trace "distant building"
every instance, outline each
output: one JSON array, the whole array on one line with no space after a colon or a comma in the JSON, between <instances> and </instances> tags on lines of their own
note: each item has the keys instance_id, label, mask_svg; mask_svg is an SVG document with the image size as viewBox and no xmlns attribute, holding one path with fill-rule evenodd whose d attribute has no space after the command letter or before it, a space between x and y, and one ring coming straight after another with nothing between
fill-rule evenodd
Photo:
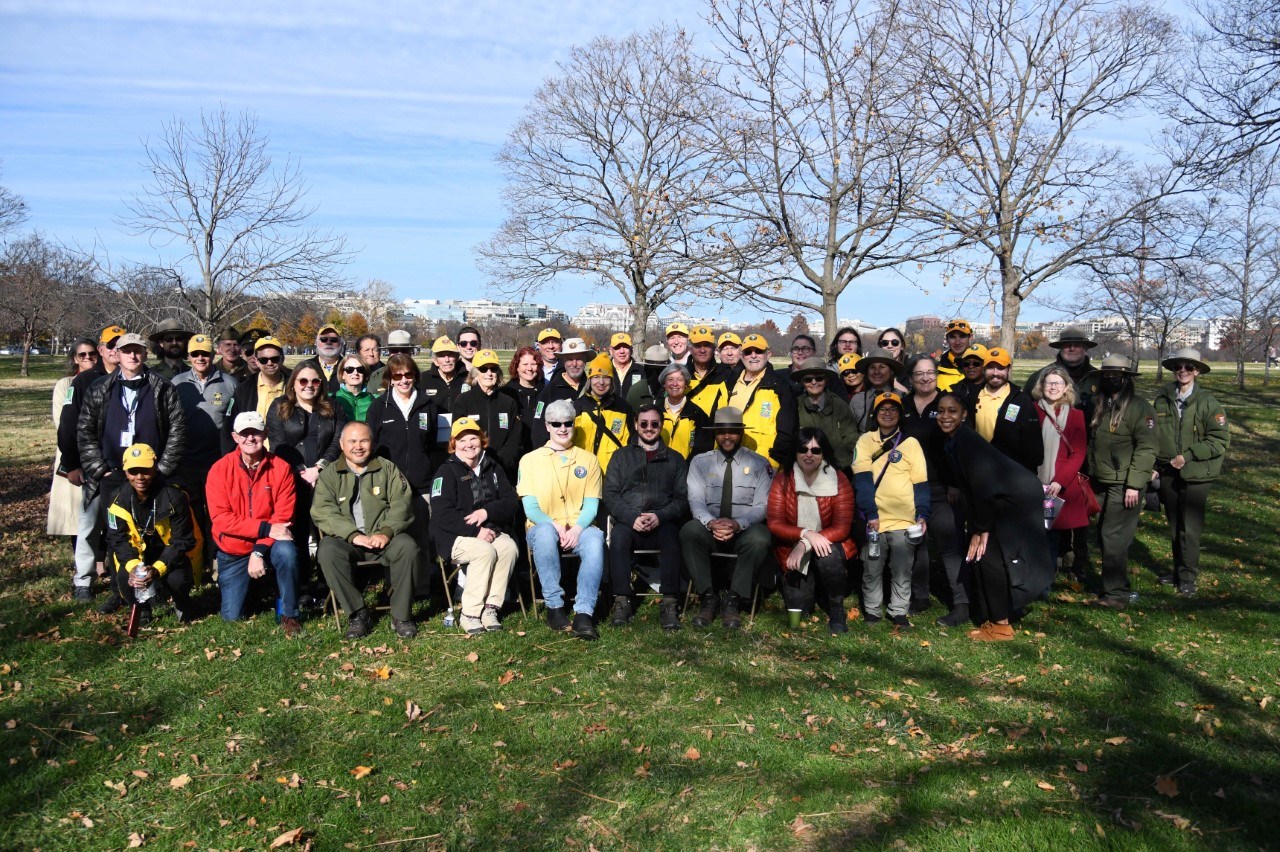
<instances>
[{"instance_id":1,"label":"distant building","mask_svg":"<svg viewBox=\"0 0 1280 852\"><path fill-rule=\"evenodd\" d=\"M485 299L463 300L407 299L400 305L404 315L433 323L467 323L479 326L498 323L520 324L548 324L567 321L567 316L562 312L553 310L544 304L528 303L508 303Z\"/></svg>"}]
</instances>

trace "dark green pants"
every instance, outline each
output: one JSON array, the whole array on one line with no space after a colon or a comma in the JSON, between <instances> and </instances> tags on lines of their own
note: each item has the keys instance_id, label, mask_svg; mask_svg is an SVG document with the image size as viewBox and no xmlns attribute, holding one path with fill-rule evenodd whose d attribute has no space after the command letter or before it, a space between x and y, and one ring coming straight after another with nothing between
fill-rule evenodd
<instances>
[{"instance_id":1,"label":"dark green pants","mask_svg":"<svg viewBox=\"0 0 1280 852\"><path fill-rule=\"evenodd\" d=\"M1127 487L1122 483L1112 484L1102 484L1105 489L1097 494L1102 509L1099 519L1099 534L1101 542L1101 566L1102 596L1108 598L1128 598L1130 587L1128 572L1129 550L1134 538L1142 507L1141 492L1134 508L1126 508L1124 504L1124 493Z\"/></svg>"},{"instance_id":2,"label":"dark green pants","mask_svg":"<svg viewBox=\"0 0 1280 852\"><path fill-rule=\"evenodd\" d=\"M1176 471L1166 471L1161 474L1160 494L1171 530L1173 558L1173 572L1179 584L1197 583L1200 548L1210 482L1189 483L1178 476Z\"/></svg>"},{"instance_id":3,"label":"dark green pants","mask_svg":"<svg viewBox=\"0 0 1280 852\"><path fill-rule=\"evenodd\" d=\"M317 551L317 560L326 580L344 611L350 616L365 606L363 595L354 582L354 568L357 563L365 560L376 561L388 566L391 588L390 608L393 617L401 622L410 620L414 593L414 572L419 556L418 546L410 534L402 533L393 537L386 548L380 552L357 547L338 537L327 536L320 541Z\"/></svg>"},{"instance_id":4,"label":"dark green pants","mask_svg":"<svg viewBox=\"0 0 1280 852\"><path fill-rule=\"evenodd\" d=\"M729 589L741 599L751 599L753 583L768 554L771 536L765 523L754 524L743 530L729 542L719 542L703 524L693 518L680 529L680 541L685 563L695 591L701 596L714 590L711 559L712 551L737 553Z\"/></svg>"}]
</instances>

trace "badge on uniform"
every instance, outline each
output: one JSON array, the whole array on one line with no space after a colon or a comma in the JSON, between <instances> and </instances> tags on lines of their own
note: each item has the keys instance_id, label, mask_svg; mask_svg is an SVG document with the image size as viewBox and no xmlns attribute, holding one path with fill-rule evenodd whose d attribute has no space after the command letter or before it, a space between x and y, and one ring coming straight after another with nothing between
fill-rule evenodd
<instances>
[{"instance_id":1,"label":"badge on uniform","mask_svg":"<svg viewBox=\"0 0 1280 852\"><path fill-rule=\"evenodd\" d=\"M890 452L889 457L889 463L896 463L902 460L902 453L898 450L895 449Z\"/></svg>"},{"instance_id":2,"label":"badge on uniform","mask_svg":"<svg viewBox=\"0 0 1280 852\"><path fill-rule=\"evenodd\" d=\"M1217 425L1222 426L1227 426L1227 421L1225 414L1217 414L1216 419Z\"/></svg>"},{"instance_id":3,"label":"badge on uniform","mask_svg":"<svg viewBox=\"0 0 1280 852\"><path fill-rule=\"evenodd\" d=\"M381 492L380 486L373 486L371 490L373 496L379 496Z\"/></svg>"},{"instance_id":4,"label":"badge on uniform","mask_svg":"<svg viewBox=\"0 0 1280 852\"><path fill-rule=\"evenodd\" d=\"M442 477L438 477L433 480L431 488L431 497L438 497L442 495L442 489L443 481Z\"/></svg>"},{"instance_id":5,"label":"badge on uniform","mask_svg":"<svg viewBox=\"0 0 1280 852\"><path fill-rule=\"evenodd\" d=\"M1155 421L1154 417L1148 416L1145 419L1147 427L1150 430L1155 428Z\"/></svg>"},{"instance_id":6,"label":"badge on uniform","mask_svg":"<svg viewBox=\"0 0 1280 852\"><path fill-rule=\"evenodd\" d=\"M539 401L536 407L534 417L536 419L540 419L542 416L544 406L544 402Z\"/></svg>"},{"instance_id":7,"label":"badge on uniform","mask_svg":"<svg viewBox=\"0 0 1280 852\"><path fill-rule=\"evenodd\" d=\"M430 420L430 416L428 412L419 412L418 417L418 429L425 430L429 429L431 425Z\"/></svg>"},{"instance_id":8,"label":"badge on uniform","mask_svg":"<svg viewBox=\"0 0 1280 852\"><path fill-rule=\"evenodd\" d=\"M505 429L509 428L509 422L507 413L499 413L498 418L498 424L500 429Z\"/></svg>"},{"instance_id":9,"label":"badge on uniform","mask_svg":"<svg viewBox=\"0 0 1280 852\"><path fill-rule=\"evenodd\" d=\"M620 435L622 431L623 423L622 418L614 418L610 427L610 430L616 435Z\"/></svg>"},{"instance_id":10,"label":"badge on uniform","mask_svg":"<svg viewBox=\"0 0 1280 852\"><path fill-rule=\"evenodd\" d=\"M741 473L745 476L750 475L751 471L750 466L744 466Z\"/></svg>"},{"instance_id":11,"label":"badge on uniform","mask_svg":"<svg viewBox=\"0 0 1280 852\"><path fill-rule=\"evenodd\" d=\"M73 387L69 386L68 387L64 401L64 405L73 403L75 391Z\"/></svg>"},{"instance_id":12,"label":"badge on uniform","mask_svg":"<svg viewBox=\"0 0 1280 852\"><path fill-rule=\"evenodd\" d=\"M216 407L220 407L223 403L223 396L222 392L215 392L213 398L212 404Z\"/></svg>"},{"instance_id":13,"label":"badge on uniform","mask_svg":"<svg viewBox=\"0 0 1280 852\"><path fill-rule=\"evenodd\" d=\"M1015 422L1021 407L1017 404L1010 404L1007 410L1006 409L1005 419L1010 422Z\"/></svg>"},{"instance_id":14,"label":"badge on uniform","mask_svg":"<svg viewBox=\"0 0 1280 852\"><path fill-rule=\"evenodd\" d=\"M108 527L113 530L117 530L117 519L115 513L108 513L107 519L108 523Z\"/></svg>"},{"instance_id":15,"label":"badge on uniform","mask_svg":"<svg viewBox=\"0 0 1280 852\"><path fill-rule=\"evenodd\" d=\"M771 417L772 409L772 403L769 401L765 401L761 403L760 412L760 416L765 419L769 419Z\"/></svg>"},{"instance_id":16,"label":"badge on uniform","mask_svg":"<svg viewBox=\"0 0 1280 852\"><path fill-rule=\"evenodd\" d=\"M584 466L580 465L575 467L573 472L575 477L581 479L585 479L587 475L587 470Z\"/></svg>"}]
</instances>

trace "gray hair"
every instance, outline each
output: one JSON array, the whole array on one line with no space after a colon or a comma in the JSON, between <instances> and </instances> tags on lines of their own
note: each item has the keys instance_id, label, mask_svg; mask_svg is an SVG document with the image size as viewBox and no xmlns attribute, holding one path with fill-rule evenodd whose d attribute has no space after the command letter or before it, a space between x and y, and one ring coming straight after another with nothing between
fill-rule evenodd
<instances>
[{"instance_id":1,"label":"gray hair","mask_svg":"<svg viewBox=\"0 0 1280 852\"><path fill-rule=\"evenodd\" d=\"M563 399L552 402L546 406L543 412L543 418L544 422L549 421L562 422L575 420L577 411L573 402L567 399Z\"/></svg>"},{"instance_id":2,"label":"gray hair","mask_svg":"<svg viewBox=\"0 0 1280 852\"><path fill-rule=\"evenodd\" d=\"M691 381L691 376L688 370L684 365L676 363L672 363L662 370L659 377L660 384L665 384L666 379L673 373L680 373L684 378L687 383Z\"/></svg>"}]
</instances>

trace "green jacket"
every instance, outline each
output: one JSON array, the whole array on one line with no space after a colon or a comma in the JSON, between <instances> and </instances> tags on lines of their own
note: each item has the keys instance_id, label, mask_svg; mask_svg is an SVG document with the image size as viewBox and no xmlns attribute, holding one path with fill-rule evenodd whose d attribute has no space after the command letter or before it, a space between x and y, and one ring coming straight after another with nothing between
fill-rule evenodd
<instances>
[{"instance_id":1,"label":"green jacket","mask_svg":"<svg viewBox=\"0 0 1280 852\"><path fill-rule=\"evenodd\" d=\"M1176 383L1170 383L1160 390L1154 401L1158 443L1157 460L1162 466L1181 453L1187 462L1179 474L1187 482L1208 482L1220 476L1229 442L1229 430L1225 410L1217 400L1197 382L1188 398L1181 419L1178 415Z\"/></svg>"},{"instance_id":2,"label":"green jacket","mask_svg":"<svg viewBox=\"0 0 1280 852\"><path fill-rule=\"evenodd\" d=\"M365 522L363 532L370 535L381 534L391 537L408 530L414 518L414 501L418 499L402 472L390 461L373 456L364 472L358 478ZM355 524L350 501L356 492L357 476L349 467L345 457L340 457L335 463L324 468L316 482L311 512L312 519L324 535L337 536L349 541L362 532Z\"/></svg>"},{"instance_id":3,"label":"green jacket","mask_svg":"<svg viewBox=\"0 0 1280 852\"><path fill-rule=\"evenodd\" d=\"M1115 428L1111 428L1106 395L1099 395L1094 401L1102 417L1092 432L1089 444L1088 463L1093 479L1107 485L1123 484L1140 492L1144 491L1151 478L1156 459L1156 419L1154 410L1146 401L1136 396L1132 398Z\"/></svg>"},{"instance_id":4,"label":"green jacket","mask_svg":"<svg viewBox=\"0 0 1280 852\"><path fill-rule=\"evenodd\" d=\"M822 408L815 408L807 395L802 395L797 402L798 427L815 427L821 429L827 437L832 446L836 466L844 470L850 469L853 462L854 452L859 436L854 420L854 416L848 405L834 394L829 391L824 394Z\"/></svg>"}]
</instances>

